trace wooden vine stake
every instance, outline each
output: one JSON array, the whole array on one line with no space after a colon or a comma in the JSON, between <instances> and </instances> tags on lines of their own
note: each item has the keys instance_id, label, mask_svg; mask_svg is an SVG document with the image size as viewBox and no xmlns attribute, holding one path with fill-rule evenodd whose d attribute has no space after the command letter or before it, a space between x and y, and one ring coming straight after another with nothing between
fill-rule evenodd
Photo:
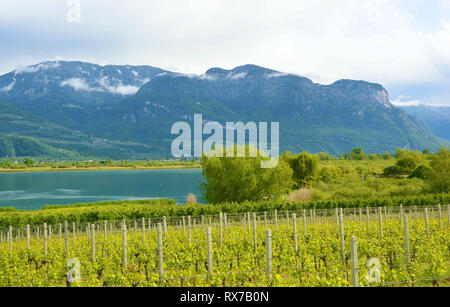
<instances>
[{"instance_id":1,"label":"wooden vine stake","mask_svg":"<svg viewBox=\"0 0 450 307\"><path fill-rule=\"evenodd\" d=\"M359 221L361 227L362 224L362 208L359 208Z\"/></svg>"},{"instance_id":2,"label":"wooden vine stake","mask_svg":"<svg viewBox=\"0 0 450 307\"><path fill-rule=\"evenodd\" d=\"M298 252L297 234L297 222L296 215L294 212L292 215L293 226L293 230L294 248L295 254L299 253Z\"/></svg>"},{"instance_id":3,"label":"wooden vine stake","mask_svg":"<svg viewBox=\"0 0 450 307\"><path fill-rule=\"evenodd\" d=\"M303 209L303 230L305 238L307 234L306 214L306 210L304 209Z\"/></svg>"},{"instance_id":4,"label":"wooden vine stake","mask_svg":"<svg viewBox=\"0 0 450 307\"><path fill-rule=\"evenodd\" d=\"M73 242L74 244L76 241L76 223L74 222L73 221L72 226Z\"/></svg>"},{"instance_id":5,"label":"wooden vine stake","mask_svg":"<svg viewBox=\"0 0 450 307\"><path fill-rule=\"evenodd\" d=\"M163 263L163 247L162 230L161 223L158 223L158 248L159 266L159 274L160 280L162 283L164 274Z\"/></svg>"},{"instance_id":6,"label":"wooden vine stake","mask_svg":"<svg viewBox=\"0 0 450 307\"><path fill-rule=\"evenodd\" d=\"M104 221L104 238L106 242L107 239L107 221Z\"/></svg>"},{"instance_id":7,"label":"wooden vine stake","mask_svg":"<svg viewBox=\"0 0 450 307\"><path fill-rule=\"evenodd\" d=\"M126 269L128 265L127 256L127 227L124 219L122 222L122 229L123 247L123 267Z\"/></svg>"},{"instance_id":8,"label":"wooden vine stake","mask_svg":"<svg viewBox=\"0 0 450 307\"><path fill-rule=\"evenodd\" d=\"M145 239L146 225L145 219L143 216L142 221L142 242L145 243Z\"/></svg>"},{"instance_id":9,"label":"wooden vine stake","mask_svg":"<svg viewBox=\"0 0 450 307\"><path fill-rule=\"evenodd\" d=\"M223 239L223 215L221 211L219 214L219 229L220 235L219 233L220 237L219 239L220 241L220 247L222 247Z\"/></svg>"},{"instance_id":10,"label":"wooden vine stake","mask_svg":"<svg viewBox=\"0 0 450 307\"><path fill-rule=\"evenodd\" d=\"M382 209L380 206L378 211L379 215L378 213L379 217L379 227L380 237L384 236L383 235L383 229L382 214Z\"/></svg>"},{"instance_id":11,"label":"wooden vine stake","mask_svg":"<svg viewBox=\"0 0 450 307\"><path fill-rule=\"evenodd\" d=\"M95 262L96 260L96 251L95 234L95 226L93 223L91 226L91 245L92 257L92 261Z\"/></svg>"},{"instance_id":12,"label":"wooden vine stake","mask_svg":"<svg viewBox=\"0 0 450 307\"><path fill-rule=\"evenodd\" d=\"M253 232L254 248L255 253L257 250L257 230L256 217L256 213L253 213Z\"/></svg>"},{"instance_id":13,"label":"wooden vine stake","mask_svg":"<svg viewBox=\"0 0 450 307\"><path fill-rule=\"evenodd\" d=\"M442 205L438 204L438 211L439 225L439 229L443 228L442 227L442 215L441 206Z\"/></svg>"},{"instance_id":14,"label":"wooden vine stake","mask_svg":"<svg viewBox=\"0 0 450 307\"><path fill-rule=\"evenodd\" d=\"M188 216L188 237L189 243L190 245L192 241L191 226L191 216Z\"/></svg>"},{"instance_id":15,"label":"wooden vine stake","mask_svg":"<svg viewBox=\"0 0 450 307\"><path fill-rule=\"evenodd\" d=\"M275 230L277 230L278 226L278 220L277 209L275 209L274 214L275 226Z\"/></svg>"},{"instance_id":16,"label":"wooden vine stake","mask_svg":"<svg viewBox=\"0 0 450 307\"><path fill-rule=\"evenodd\" d=\"M26 231L26 247L28 251L30 248L30 226L31 225L27 224Z\"/></svg>"},{"instance_id":17,"label":"wooden vine stake","mask_svg":"<svg viewBox=\"0 0 450 307\"><path fill-rule=\"evenodd\" d=\"M166 235L167 231L167 221L166 216L163 216L163 225L164 235Z\"/></svg>"},{"instance_id":18,"label":"wooden vine stake","mask_svg":"<svg viewBox=\"0 0 450 307\"><path fill-rule=\"evenodd\" d=\"M342 263L345 264L345 244L344 231L343 214L342 208L341 207L340 216L340 224L339 222L340 230L340 237L341 253Z\"/></svg>"},{"instance_id":19,"label":"wooden vine stake","mask_svg":"<svg viewBox=\"0 0 450 307\"><path fill-rule=\"evenodd\" d=\"M208 273L208 277L209 279L212 275L213 270L212 253L212 248L211 231L211 227L207 227L207 259Z\"/></svg>"},{"instance_id":20,"label":"wooden vine stake","mask_svg":"<svg viewBox=\"0 0 450 307\"><path fill-rule=\"evenodd\" d=\"M47 225L48 224L44 223L44 231L43 235L44 239L44 258L46 258L47 254L47 238L48 240L47 233Z\"/></svg>"},{"instance_id":21,"label":"wooden vine stake","mask_svg":"<svg viewBox=\"0 0 450 307\"><path fill-rule=\"evenodd\" d=\"M404 217L405 233L405 249L406 263L409 268L410 262L410 250L409 233L408 216L405 215Z\"/></svg>"},{"instance_id":22,"label":"wooden vine stake","mask_svg":"<svg viewBox=\"0 0 450 307\"><path fill-rule=\"evenodd\" d=\"M352 236L351 239L351 261L352 281L352 286L355 287L359 287L359 282L358 263L357 240L356 237Z\"/></svg>"},{"instance_id":23,"label":"wooden vine stake","mask_svg":"<svg viewBox=\"0 0 450 307\"><path fill-rule=\"evenodd\" d=\"M64 222L65 238L65 253L66 257L68 257L69 251L69 247L68 243L69 237L68 222L66 219Z\"/></svg>"},{"instance_id":24,"label":"wooden vine stake","mask_svg":"<svg viewBox=\"0 0 450 307\"><path fill-rule=\"evenodd\" d=\"M266 265L267 273L270 277L272 274L272 236L271 231L272 230L268 229L266 231Z\"/></svg>"}]
</instances>

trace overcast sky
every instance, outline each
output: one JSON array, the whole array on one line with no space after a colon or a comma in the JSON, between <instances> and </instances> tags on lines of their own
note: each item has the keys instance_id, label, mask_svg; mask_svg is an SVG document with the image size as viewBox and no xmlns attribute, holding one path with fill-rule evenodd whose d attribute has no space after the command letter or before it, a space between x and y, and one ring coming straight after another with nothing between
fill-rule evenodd
<instances>
[{"instance_id":1,"label":"overcast sky","mask_svg":"<svg viewBox=\"0 0 450 307\"><path fill-rule=\"evenodd\" d=\"M360 79L383 84L390 91L391 100L399 102L450 105L450 0L233 0L81 0L81 22L68 22L68 3L77 0L0 0L0 73L43 61L59 59L87 61L102 64L150 65L184 73L203 73L210 67L232 68L244 64L254 64L282 71L306 76L317 82L327 84L343 78Z\"/></svg>"}]
</instances>

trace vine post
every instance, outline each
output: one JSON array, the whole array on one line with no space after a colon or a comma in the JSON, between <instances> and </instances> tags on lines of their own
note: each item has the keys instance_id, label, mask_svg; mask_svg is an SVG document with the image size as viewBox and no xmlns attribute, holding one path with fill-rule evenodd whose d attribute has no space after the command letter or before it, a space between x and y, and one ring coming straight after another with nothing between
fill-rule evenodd
<instances>
[{"instance_id":1,"label":"vine post","mask_svg":"<svg viewBox=\"0 0 450 307\"><path fill-rule=\"evenodd\" d=\"M210 278L212 274L213 269L212 254L212 248L211 231L211 227L207 227L207 259L208 273L208 277Z\"/></svg>"},{"instance_id":2,"label":"vine post","mask_svg":"<svg viewBox=\"0 0 450 307\"><path fill-rule=\"evenodd\" d=\"M298 252L297 234L297 222L296 215L294 212L292 215L293 226L293 230L294 248L295 254L299 253Z\"/></svg>"},{"instance_id":3,"label":"vine post","mask_svg":"<svg viewBox=\"0 0 450 307\"><path fill-rule=\"evenodd\" d=\"M122 223L122 230L123 256L123 267L126 269L128 265L127 249L127 228L125 220L123 220Z\"/></svg>"},{"instance_id":4,"label":"vine post","mask_svg":"<svg viewBox=\"0 0 450 307\"><path fill-rule=\"evenodd\" d=\"M272 273L272 236L271 231L272 230L268 229L266 231L266 265L267 273L270 277Z\"/></svg>"},{"instance_id":5,"label":"vine post","mask_svg":"<svg viewBox=\"0 0 450 307\"><path fill-rule=\"evenodd\" d=\"M409 268L410 262L410 251L409 232L408 217L406 214L404 217L405 236L405 251L406 263Z\"/></svg>"},{"instance_id":6,"label":"vine post","mask_svg":"<svg viewBox=\"0 0 450 307\"><path fill-rule=\"evenodd\" d=\"M163 246L162 231L162 227L161 223L158 223L157 228L158 226L158 254L159 260L158 264L159 268L159 274L160 280L162 283L164 274L163 263Z\"/></svg>"},{"instance_id":7,"label":"vine post","mask_svg":"<svg viewBox=\"0 0 450 307\"><path fill-rule=\"evenodd\" d=\"M351 261L352 281L352 286L355 287L359 287L359 282L358 263L357 240L356 237L352 236L351 239Z\"/></svg>"}]
</instances>

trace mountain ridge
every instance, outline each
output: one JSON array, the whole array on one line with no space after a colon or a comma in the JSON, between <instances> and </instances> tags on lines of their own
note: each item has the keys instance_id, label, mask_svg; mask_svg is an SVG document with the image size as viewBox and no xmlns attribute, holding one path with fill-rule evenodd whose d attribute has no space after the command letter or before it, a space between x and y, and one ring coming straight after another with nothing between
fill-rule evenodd
<instances>
[{"instance_id":1,"label":"mountain ridge","mask_svg":"<svg viewBox=\"0 0 450 307\"><path fill-rule=\"evenodd\" d=\"M446 142L435 137L424 124L391 104L388 92L381 84L358 80L342 79L328 85L317 84L308 78L250 64L238 66L232 69L213 67L198 75L176 73L150 66L112 65L102 66L84 62L62 61L58 62L45 62L30 66L20 73L16 71L0 76L0 98L9 101L47 122L81 133L92 140L99 139L111 144L116 142L118 147L125 143L134 144L114 157L170 157L170 141L175 137L170 134L170 125L179 120L190 121L194 113L202 113L206 120L227 121L280 121L280 141L282 150L319 152L323 151L336 155L350 150L354 147L361 147L370 152L394 151L396 147L419 149L427 147L434 150ZM104 158L110 154L107 148L99 151ZM16 80L12 81L11 74L15 74ZM56 139L51 146L59 145Z\"/></svg>"},{"instance_id":2,"label":"mountain ridge","mask_svg":"<svg viewBox=\"0 0 450 307\"><path fill-rule=\"evenodd\" d=\"M450 141L450 106L441 106L418 105L414 106L397 106L401 109L407 113L417 118L429 126L431 130L436 136Z\"/></svg>"}]
</instances>

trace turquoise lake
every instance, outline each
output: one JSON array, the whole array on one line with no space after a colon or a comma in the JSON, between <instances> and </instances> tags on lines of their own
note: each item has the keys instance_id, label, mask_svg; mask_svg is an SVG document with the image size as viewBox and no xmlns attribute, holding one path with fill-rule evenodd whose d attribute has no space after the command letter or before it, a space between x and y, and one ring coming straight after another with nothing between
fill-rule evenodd
<instances>
[{"instance_id":1,"label":"turquoise lake","mask_svg":"<svg viewBox=\"0 0 450 307\"><path fill-rule=\"evenodd\" d=\"M131 171L127 170L111 171L86 171L15 173L0 173L0 207L12 206L18 209L35 210L46 204L67 204L102 201L107 200L126 200L160 198L169 198L174 199L179 203L185 203L187 194L194 193L199 201L199 183L203 178L201 169L176 169L174 170L141 170Z\"/></svg>"}]
</instances>

